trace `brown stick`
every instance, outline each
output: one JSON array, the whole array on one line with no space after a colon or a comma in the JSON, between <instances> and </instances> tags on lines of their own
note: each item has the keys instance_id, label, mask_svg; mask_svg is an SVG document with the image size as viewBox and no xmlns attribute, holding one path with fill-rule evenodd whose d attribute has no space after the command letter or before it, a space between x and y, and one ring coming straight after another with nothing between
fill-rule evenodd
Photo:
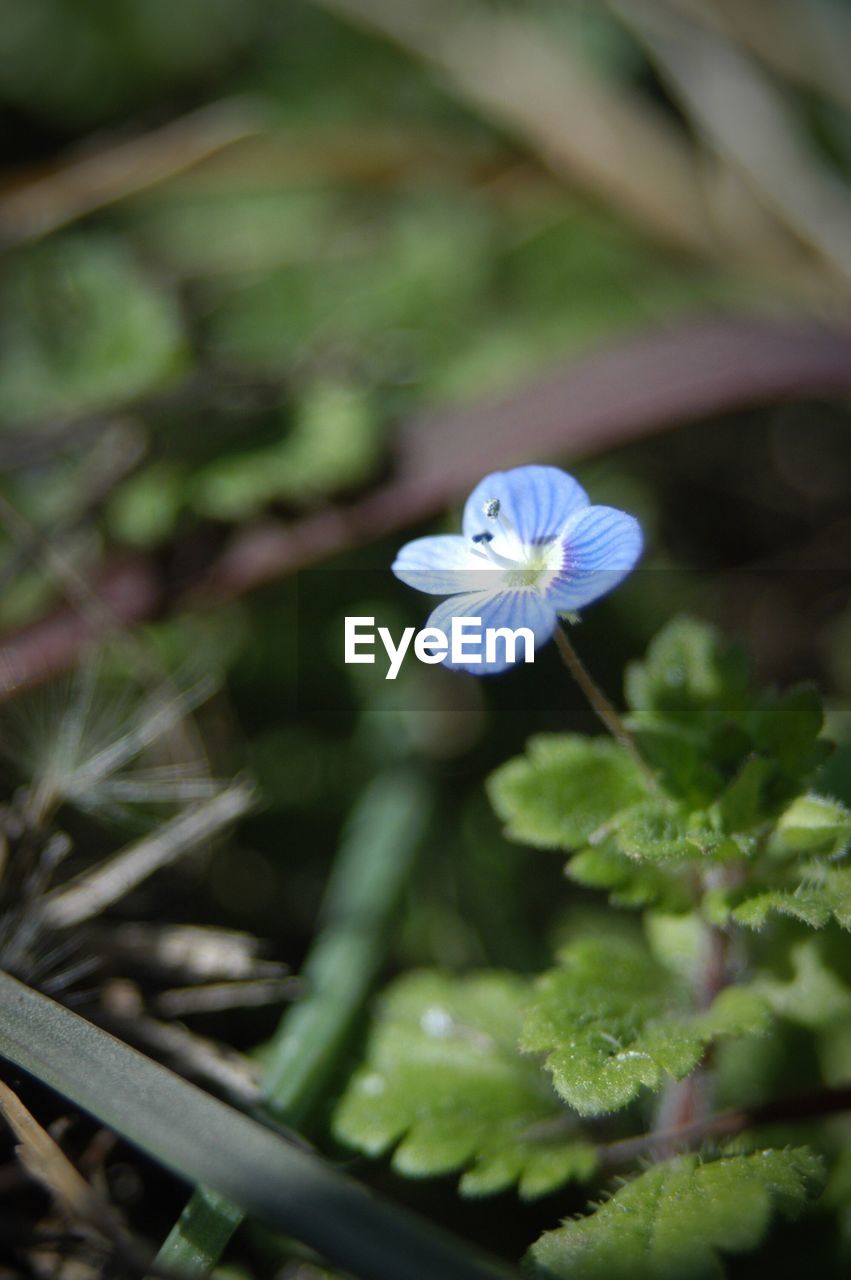
<instances>
[{"instance_id":1,"label":"brown stick","mask_svg":"<svg viewBox=\"0 0 851 1280\"><path fill-rule=\"evenodd\" d=\"M149 133L130 139L124 139L83 156L72 156L53 172L36 176L0 194L0 244L7 248L36 240L89 213L172 178L223 149L261 132L267 123L258 105L248 100L233 99L208 105Z\"/></svg>"}]
</instances>

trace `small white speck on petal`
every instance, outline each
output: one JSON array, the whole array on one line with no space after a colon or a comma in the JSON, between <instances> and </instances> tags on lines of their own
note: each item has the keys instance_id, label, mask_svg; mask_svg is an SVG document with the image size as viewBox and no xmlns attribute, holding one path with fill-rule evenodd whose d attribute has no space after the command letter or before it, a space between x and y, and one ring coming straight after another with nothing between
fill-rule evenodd
<instances>
[{"instance_id":1,"label":"small white speck on petal","mask_svg":"<svg viewBox=\"0 0 851 1280\"><path fill-rule=\"evenodd\" d=\"M444 1009L438 1006L432 1006L422 1014L420 1024L423 1031L428 1035L439 1037L449 1036L453 1028L453 1020L450 1014Z\"/></svg>"}]
</instances>

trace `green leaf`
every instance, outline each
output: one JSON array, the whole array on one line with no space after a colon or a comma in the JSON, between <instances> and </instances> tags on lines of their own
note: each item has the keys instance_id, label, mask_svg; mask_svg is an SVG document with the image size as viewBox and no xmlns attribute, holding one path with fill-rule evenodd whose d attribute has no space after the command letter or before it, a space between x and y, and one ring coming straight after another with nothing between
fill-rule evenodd
<instances>
[{"instance_id":1,"label":"green leaf","mask_svg":"<svg viewBox=\"0 0 851 1280\"><path fill-rule=\"evenodd\" d=\"M578 735L541 735L532 738L527 745L527 754L502 765L489 779L488 792L496 813L506 824L508 835L513 839L544 848L572 849L581 846L595 830L619 811L647 798L649 786L639 767L625 748L606 739L588 739Z\"/></svg>"},{"instance_id":2,"label":"green leaf","mask_svg":"<svg viewBox=\"0 0 851 1280\"><path fill-rule=\"evenodd\" d=\"M673 805L653 800L638 806L612 824L612 840L621 853L632 859L656 862L669 862L683 859L712 857L720 859L737 855L744 851L741 844L714 828L706 812L686 814Z\"/></svg>"},{"instance_id":3,"label":"green leaf","mask_svg":"<svg viewBox=\"0 0 851 1280\"><path fill-rule=\"evenodd\" d=\"M772 912L776 912L797 919L813 928L823 928L833 917L843 929L851 930L851 867L826 868L821 865L814 864L807 868L807 877L794 889L776 889L760 893L741 902L732 911L732 916L738 923L757 929L763 928Z\"/></svg>"},{"instance_id":4,"label":"green leaf","mask_svg":"<svg viewBox=\"0 0 851 1280\"><path fill-rule=\"evenodd\" d=\"M697 1065L706 1044L717 1036L754 1033L764 1029L766 1012L762 998L748 989L731 987L722 992L707 1012L695 1013L688 984L654 959L642 943L617 935L607 938L582 939L568 946L559 956L559 967L543 975L527 1011L521 1043L525 1050L544 1053L558 1093L582 1115L595 1115L616 1110L632 1101L643 1087L659 1090L668 1079L682 1079Z\"/></svg>"},{"instance_id":5,"label":"green leaf","mask_svg":"<svg viewBox=\"0 0 851 1280\"><path fill-rule=\"evenodd\" d=\"M645 912L643 923L648 945L653 956L666 968L685 977L694 984L699 980L699 976L709 956L710 933L704 920L695 912L673 914L657 910Z\"/></svg>"},{"instance_id":6,"label":"green leaf","mask_svg":"<svg viewBox=\"0 0 851 1280\"><path fill-rule=\"evenodd\" d=\"M757 975L754 986L765 998L774 1013L796 1023L815 1030L836 1024L839 1020L851 1015L851 988L843 982L825 959L818 939L810 938L793 946L789 954L792 976L784 980L772 974Z\"/></svg>"},{"instance_id":7,"label":"green leaf","mask_svg":"<svg viewBox=\"0 0 851 1280\"><path fill-rule=\"evenodd\" d=\"M797 776L821 763L826 743L816 743L823 724L822 706L815 690L806 686L800 686L779 694L767 695L754 718L753 735L757 749L773 757L787 773Z\"/></svg>"},{"instance_id":8,"label":"green leaf","mask_svg":"<svg viewBox=\"0 0 851 1280\"><path fill-rule=\"evenodd\" d=\"M631 907L657 905L671 911L686 911L692 904L692 896L688 885L667 866L663 869L651 863L638 863L625 856L611 838L597 846L584 849L570 860L567 866L567 873L570 879L588 888L608 890L611 902L616 906Z\"/></svg>"},{"instance_id":9,"label":"green leaf","mask_svg":"<svg viewBox=\"0 0 851 1280\"><path fill-rule=\"evenodd\" d=\"M745 705L748 679L746 657L741 651L728 645L713 627L688 617L674 620L658 634L650 644L644 663L633 663L627 670L625 684L627 700L634 711L689 725L709 711L737 719Z\"/></svg>"},{"instance_id":10,"label":"green leaf","mask_svg":"<svg viewBox=\"0 0 851 1280\"><path fill-rule=\"evenodd\" d=\"M438 1175L465 1169L460 1185L461 1192L473 1196L501 1191L517 1182L523 1198L545 1194L571 1179L591 1177L596 1165L595 1149L577 1136L573 1119L564 1111L539 1064L519 1054L517 1043L523 1006L529 995L529 983L518 977L493 973L459 978L425 970L406 975L389 990L371 1034L365 1063L356 1073L336 1112L333 1131L343 1142L375 1157L396 1145L392 1166L408 1176Z\"/></svg>"},{"instance_id":11,"label":"green leaf","mask_svg":"<svg viewBox=\"0 0 851 1280\"><path fill-rule=\"evenodd\" d=\"M66 416L111 407L159 387L179 370L185 349L175 300L144 273L123 246L102 236L50 241L19 259L7 282L0 321L4 352L0 365L4 393L0 409L0 427L59 414Z\"/></svg>"},{"instance_id":12,"label":"green leaf","mask_svg":"<svg viewBox=\"0 0 851 1280\"><path fill-rule=\"evenodd\" d=\"M241 520L255 514L277 499L299 503L364 482L379 459L383 440L383 430L368 395L342 383L320 382L304 391L291 428L286 430L281 440L267 447L217 459L202 469L191 486L191 502L201 514L224 520Z\"/></svg>"},{"instance_id":13,"label":"green leaf","mask_svg":"<svg viewBox=\"0 0 851 1280\"><path fill-rule=\"evenodd\" d=\"M184 478L181 468L172 461L161 460L139 471L117 489L108 503L107 516L112 531L119 539L139 547L151 547L162 543L172 534L179 515L183 499Z\"/></svg>"},{"instance_id":14,"label":"green leaf","mask_svg":"<svg viewBox=\"0 0 851 1280\"><path fill-rule=\"evenodd\" d=\"M819 1194L823 1179L821 1160L806 1148L756 1151L745 1155L726 1155L707 1163L694 1154L653 1166L621 1188L592 1214L543 1235L530 1251L540 1274L555 1280L708 1280L716 1280L724 1274L716 1251L739 1252L753 1249L764 1237L774 1212L790 1217L797 1215L807 1199Z\"/></svg>"},{"instance_id":15,"label":"green leaf","mask_svg":"<svg viewBox=\"0 0 851 1280\"><path fill-rule=\"evenodd\" d=\"M212 1192L273 1228L313 1248L333 1265L363 1280L435 1280L494 1280L508 1269L479 1256L467 1246L398 1210L321 1160L317 1155L203 1091L62 1006L0 971L0 1057L33 1075L184 1180L204 1183Z\"/></svg>"},{"instance_id":16,"label":"green leaf","mask_svg":"<svg viewBox=\"0 0 851 1280\"><path fill-rule=\"evenodd\" d=\"M768 845L768 852L781 856L800 853L833 856L840 855L847 851L851 842L851 811L838 801L809 793L797 797L782 814L777 823Z\"/></svg>"},{"instance_id":17,"label":"green leaf","mask_svg":"<svg viewBox=\"0 0 851 1280\"><path fill-rule=\"evenodd\" d=\"M766 810L771 804L767 794L770 783L775 774L775 767L772 761L760 756L750 756L744 763L737 775L718 799L717 810L722 828L728 832L743 832L755 826L766 817Z\"/></svg>"},{"instance_id":18,"label":"green leaf","mask_svg":"<svg viewBox=\"0 0 851 1280\"><path fill-rule=\"evenodd\" d=\"M642 756L657 772L661 784L669 794L696 807L714 799L723 784L722 776L706 761L707 749L706 734L693 724L685 725L654 719L644 714L627 717L626 722Z\"/></svg>"}]
</instances>

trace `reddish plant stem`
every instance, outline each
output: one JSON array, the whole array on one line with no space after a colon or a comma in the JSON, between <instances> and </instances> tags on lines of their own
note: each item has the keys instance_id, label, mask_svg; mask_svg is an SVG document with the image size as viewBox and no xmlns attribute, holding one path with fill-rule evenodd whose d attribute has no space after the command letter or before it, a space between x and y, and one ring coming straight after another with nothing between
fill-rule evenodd
<instances>
[{"instance_id":1,"label":"reddish plant stem","mask_svg":"<svg viewBox=\"0 0 851 1280\"><path fill-rule=\"evenodd\" d=\"M711 1107L711 1080L712 1050L710 1046L695 1070L684 1080L672 1082L664 1091L658 1111L654 1132L658 1153L663 1159L671 1153L665 1138L666 1134L682 1132L706 1123ZM721 930L711 925L708 929L705 955L695 980L695 1007L700 1013L708 1010L727 981L728 936Z\"/></svg>"},{"instance_id":2,"label":"reddish plant stem","mask_svg":"<svg viewBox=\"0 0 851 1280\"><path fill-rule=\"evenodd\" d=\"M600 1148L602 1164L608 1167L629 1164L644 1156L668 1155L710 1138L731 1137L750 1129L769 1124L787 1124L828 1117L851 1109L851 1083L791 1094L746 1108L730 1109L664 1130L659 1130L610 1143Z\"/></svg>"}]
</instances>

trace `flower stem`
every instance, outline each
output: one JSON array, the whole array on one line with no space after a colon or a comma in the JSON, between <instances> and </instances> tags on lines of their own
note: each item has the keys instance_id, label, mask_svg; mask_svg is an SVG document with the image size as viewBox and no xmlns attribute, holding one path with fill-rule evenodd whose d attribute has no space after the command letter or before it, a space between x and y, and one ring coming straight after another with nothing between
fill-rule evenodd
<instances>
[{"instance_id":1,"label":"flower stem","mask_svg":"<svg viewBox=\"0 0 851 1280\"><path fill-rule=\"evenodd\" d=\"M643 773L655 783L655 775L641 755L632 736L615 708L593 679L569 639L563 623L558 623L555 632L555 641L563 662L582 691L594 712L613 738L627 749L640 767Z\"/></svg>"}]
</instances>

